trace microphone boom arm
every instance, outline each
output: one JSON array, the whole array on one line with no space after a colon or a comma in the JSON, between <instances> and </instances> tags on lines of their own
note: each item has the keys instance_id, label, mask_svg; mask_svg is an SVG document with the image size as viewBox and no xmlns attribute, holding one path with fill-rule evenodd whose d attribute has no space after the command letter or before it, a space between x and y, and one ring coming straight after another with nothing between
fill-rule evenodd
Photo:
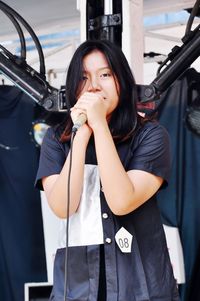
<instances>
[{"instance_id":1,"label":"microphone boom arm","mask_svg":"<svg viewBox=\"0 0 200 301\"><path fill-rule=\"evenodd\" d=\"M172 50L168 55L167 61L171 61L157 76L150 85L138 85L139 102L144 103L151 102L159 98L162 93L168 89L175 80L179 78L188 67L199 57L200 53L200 24L194 30L190 32L182 38L183 44L181 47L175 46Z\"/></svg>"},{"instance_id":2,"label":"microphone boom arm","mask_svg":"<svg viewBox=\"0 0 200 301\"><path fill-rule=\"evenodd\" d=\"M49 85L49 83L35 70L25 62L18 61L16 56L15 56L2 46L0 48L0 71L10 80L23 91L31 97L35 101L49 111L66 111L64 100L64 90L59 90Z\"/></svg>"}]
</instances>

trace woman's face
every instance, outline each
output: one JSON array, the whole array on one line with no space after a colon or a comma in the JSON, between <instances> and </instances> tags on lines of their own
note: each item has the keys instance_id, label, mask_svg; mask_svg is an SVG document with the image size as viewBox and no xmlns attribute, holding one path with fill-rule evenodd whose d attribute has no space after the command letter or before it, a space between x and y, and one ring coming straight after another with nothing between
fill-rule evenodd
<instances>
[{"instance_id":1,"label":"woman's face","mask_svg":"<svg viewBox=\"0 0 200 301\"><path fill-rule=\"evenodd\" d=\"M111 114L117 106L119 101L119 85L117 80L109 66L107 61L103 53L97 50L95 50L89 54L84 57L83 62L83 77L81 85L79 91L79 98L83 93L88 92L96 93L101 95L105 99L105 103L107 107L107 117Z\"/></svg>"}]
</instances>

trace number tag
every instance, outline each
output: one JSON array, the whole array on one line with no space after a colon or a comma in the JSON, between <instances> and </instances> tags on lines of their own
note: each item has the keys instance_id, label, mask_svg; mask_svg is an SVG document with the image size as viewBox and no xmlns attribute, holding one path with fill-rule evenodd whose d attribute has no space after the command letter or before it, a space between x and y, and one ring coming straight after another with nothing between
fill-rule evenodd
<instances>
[{"instance_id":1,"label":"number tag","mask_svg":"<svg viewBox=\"0 0 200 301\"><path fill-rule=\"evenodd\" d=\"M132 239L133 238L132 234L131 234L123 227L122 226L118 232L117 232L115 236L115 240L118 246L123 253L131 253Z\"/></svg>"}]
</instances>

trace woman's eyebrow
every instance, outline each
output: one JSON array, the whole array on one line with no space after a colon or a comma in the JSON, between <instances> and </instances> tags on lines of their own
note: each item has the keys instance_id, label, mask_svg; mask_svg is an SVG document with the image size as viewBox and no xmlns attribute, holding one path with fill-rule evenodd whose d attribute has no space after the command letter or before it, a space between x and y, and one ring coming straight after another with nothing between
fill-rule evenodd
<instances>
[{"instance_id":1,"label":"woman's eyebrow","mask_svg":"<svg viewBox=\"0 0 200 301\"><path fill-rule=\"evenodd\" d=\"M110 71L110 67L108 66L104 67L102 67L97 70L99 70L102 71L100 70L109 69Z\"/></svg>"},{"instance_id":2,"label":"woman's eyebrow","mask_svg":"<svg viewBox=\"0 0 200 301\"><path fill-rule=\"evenodd\" d=\"M102 67L97 70L100 71L107 69L111 70L112 69L108 66L104 66L106 67ZM90 72L89 71L85 69L81 72L86 73Z\"/></svg>"}]
</instances>

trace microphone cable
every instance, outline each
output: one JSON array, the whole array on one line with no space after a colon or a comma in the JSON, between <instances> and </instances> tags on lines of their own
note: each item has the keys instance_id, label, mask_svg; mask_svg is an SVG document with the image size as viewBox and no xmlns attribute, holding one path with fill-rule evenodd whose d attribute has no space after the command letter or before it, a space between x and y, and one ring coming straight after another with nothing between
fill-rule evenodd
<instances>
[{"instance_id":1,"label":"microphone cable","mask_svg":"<svg viewBox=\"0 0 200 301\"><path fill-rule=\"evenodd\" d=\"M72 161L73 143L76 132L77 131L73 130L71 136L69 155L70 155L69 162L68 178L67 185L67 203L66 228L66 237L65 254L65 258L64 263L65 261L64 276L64 301L67 301L67 284L69 280L68 269L69 257L68 253L69 243L69 217L70 199L70 185L71 177Z\"/></svg>"}]
</instances>

